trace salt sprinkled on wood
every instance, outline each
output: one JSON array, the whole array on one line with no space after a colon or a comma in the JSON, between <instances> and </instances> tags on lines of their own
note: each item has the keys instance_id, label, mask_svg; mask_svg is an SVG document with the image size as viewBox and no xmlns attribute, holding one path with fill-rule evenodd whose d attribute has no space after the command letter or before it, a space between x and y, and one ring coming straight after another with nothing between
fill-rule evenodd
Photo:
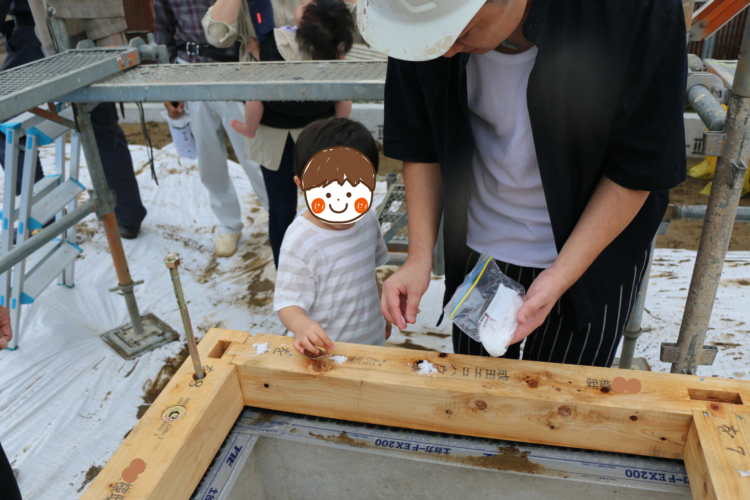
<instances>
[{"instance_id":1,"label":"salt sprinkled on wood","mask_svg":"<svg viewBox=\"0 0 750 500\"><path fill-rule=\"evenodd\" d=\"M425 360L418 363L419 370L417 373L420 375L436 376L437 370L435 366L431 363Z\"/></svg>"},{"instance_id":2,"label":"salt sprinkled on wood","mask_svg":"<svg viewBox=\"0 0 750 500\"><path fill-rule=\"evenodd\" d=\"M270 351L270 349L267 342L263 342L265 343L256 343L252 345L255 349L255 354L258 355L264 354L266 352Z\"/></svg>"},{"instance_id":3,"label":"salt sprinkled on wood","mask_svg":"<svg viewBox=\"0 0 750 500\"><path fill-rule=\"evenodd\" d=\"M336 364L344 364L347 360L347 356L343 355L335 355L330 357Z\"/></svg>"}]
</instances>

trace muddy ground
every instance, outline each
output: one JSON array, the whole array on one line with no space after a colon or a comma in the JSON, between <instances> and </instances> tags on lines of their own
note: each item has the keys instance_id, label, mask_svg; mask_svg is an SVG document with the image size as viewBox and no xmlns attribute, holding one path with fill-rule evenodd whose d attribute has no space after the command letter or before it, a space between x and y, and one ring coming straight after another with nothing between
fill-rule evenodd
<instances>
[{"instance_id":1,"label":"muddy ground","mask_svg":"<svg viewBox=\"0 0 750 500\"><path fill-rule=\"evenodd\" d=\"M697 250L703 221L696 221L680 220L672 223L667 236L659 236L657 240L657 248L675 248ZM685 182L671 191L670 198L672 202L690 205L706 205L709 196L699 194L708 181L695 179L688 177ZM172 142L168 127L165 123L148 122L147 127L153 147L159 149ZM730 243L729 250L750 250L750 227L746 224L736 224ZM144 145L145 141L139 124L121 124L129 143ZM381 154L379 174L384 175L391 172L401 172L401 162L386 157ZM227 138L226 143L230 159L236 161L236 157ZM750 194L740 200L740 206L750 206ZM701 159L688 159L687 169L698 163Z\"/></svg>"}]
</instances>

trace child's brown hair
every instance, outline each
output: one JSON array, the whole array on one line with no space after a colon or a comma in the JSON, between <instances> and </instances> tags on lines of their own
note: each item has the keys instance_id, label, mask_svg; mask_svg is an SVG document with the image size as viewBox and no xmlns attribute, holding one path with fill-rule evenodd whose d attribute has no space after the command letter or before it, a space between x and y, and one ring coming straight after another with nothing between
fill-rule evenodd
<instances>
[{"instance_id":1,"label":"child's brown hair","mask_svg":"<svg viewBox=\"0 0 750 500\"><path fill-rule=\"evenodd\" d=\"M307 191L316 187L324 187L335 181L342 185L347 180L354 186L363 183L374 192L379 162L377 145L371 134L361 123L345 118L331 118L313 122L302 131L295 145L294 158L294 174L300 178L303 190ZM344 161L329 162L331 156L322 150L330 150L337 146L346 146L342 148L337 148L336 158ZM369 166L370 162L375 171Z\"/></svg>"}]
</instances>

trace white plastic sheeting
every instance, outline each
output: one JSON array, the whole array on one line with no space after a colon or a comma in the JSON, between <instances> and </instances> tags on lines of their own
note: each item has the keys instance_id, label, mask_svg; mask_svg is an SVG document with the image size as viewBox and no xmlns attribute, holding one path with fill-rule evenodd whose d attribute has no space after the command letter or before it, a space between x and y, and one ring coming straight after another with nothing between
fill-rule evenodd
<instances>
[{"instance_id":1,"label":"white plastic sheeting","mask_svg":"<svg viewBox=\"0 0 750 500\"><path fill-rule=\"evenodd\" d=\"M193 161L177 158L171 145L155 153L159 187L151 180L144 147L131 146L143 200L149 211L138 240L123 240L133 278L146 280L135 291L142 314L153 313L181 333L183 338L131 361L125 361L98 338L101 333L129 322L123 298L106 291L117 283L102 228L92 215L81 226L83 254L76 264L76 286L72 290L52 284L32 306L25 306L18 351L0 353L0 439L14 467L20 470L18 480L25 498L39 500L78 499L89 479L106 462L136 422L146 394L169 372L161 369L184 347L184 335L170 280L162 259L170 252L179 253L183 262L180 271L194 328L200 337L212 326L259 332L282 334L286 331L270 308L275 274L266 230L267 216L259 205L240 166L230 163L231 177L241 198L246 226L236 254L230 259L213 258L214 219ZM743 293L750 290L750 252L730 253L707 339L720 347L715 366L701 368L701 374L750 379L744 358L750 338L750 309ZM636 355L646 357L654 370L667 371L669 366L658 361L659 343L676 338L695 256L691 251L657 250L643 324L655 329L641 338ZM388 345L451 351L449 322L435 326L440 310L444 282L434 277L422 305L418 323L401 332L395 331ZM51 173L53 148L42 148L41 157L47 173ZM384 183L379 183L375 203L377 207L385 191ZM83 168L80 180L87 184L87 171Z\"/></svg>"}]
</instances>

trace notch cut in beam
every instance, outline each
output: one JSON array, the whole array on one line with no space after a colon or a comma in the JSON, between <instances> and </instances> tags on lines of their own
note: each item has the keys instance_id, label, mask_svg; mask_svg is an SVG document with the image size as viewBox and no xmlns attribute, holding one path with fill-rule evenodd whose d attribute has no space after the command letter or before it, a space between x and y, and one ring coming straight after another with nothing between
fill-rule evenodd
<instances>
[{"instance_id":1,"label":"notch cut in beam","mask_svg":"<svg viewBox=\"0 0 750 500\"><path fill-rule=\"evenodd\" d=\"M707 404L705 410L693 410L693 421L689 431L685 449L685 462L694 498L709 500L741 500L750 498L750 413L747 408L726 404Z\"/></svg>"}]
</instances>

